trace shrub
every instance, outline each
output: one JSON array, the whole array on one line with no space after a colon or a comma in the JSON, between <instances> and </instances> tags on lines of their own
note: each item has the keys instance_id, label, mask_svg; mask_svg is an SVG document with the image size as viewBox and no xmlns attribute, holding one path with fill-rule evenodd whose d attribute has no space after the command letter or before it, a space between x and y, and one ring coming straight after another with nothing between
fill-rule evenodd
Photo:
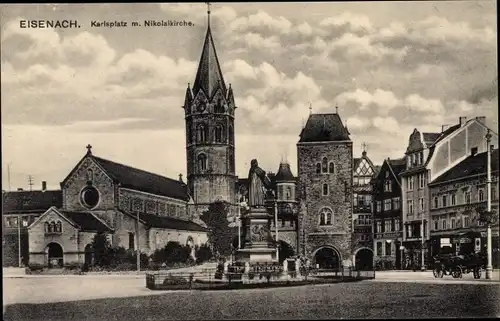
<instances>
[{"instance_id":1,"label":"shrub","mask_svg":"<svg viewBox=\"0 0 500 321\"><path fill-rule=\"evenodd\" d=\"M44 269L46 267L42 264L36 263L29 263L28 267L30 271L40 271Z\"/></svg>"},{"instance_id":2,"label":"shrub","mask_svg":"<svg viewBox=\"0 0 500 321\"><path fill-rule=\"evenodd\" d=\"M186 245L182 245L177 242L170 241L164 248L157 250L153 253L151 257L153 262L158 263L186 263L190 257L191 252L191 248Z\"/></svg>"},{"instance_id":3,"label":"shrub","mask_svg":"<svg viewBox=\"0 0 500 321\"><path fill-rule=\"evenodd\" d=\"M195 254L196 258L196 263L199 264L203 263L213 258L213 254L211 249L209 245L208 244L204 244L196 248Z\"/></svg>"}]
</instances>

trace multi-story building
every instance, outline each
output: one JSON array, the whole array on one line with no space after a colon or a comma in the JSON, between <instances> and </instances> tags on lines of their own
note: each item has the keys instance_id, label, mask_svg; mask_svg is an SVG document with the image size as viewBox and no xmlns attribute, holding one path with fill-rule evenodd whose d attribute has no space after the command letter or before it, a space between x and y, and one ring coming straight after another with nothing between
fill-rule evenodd
<instances>
[{"instance_id":1,"label":"multi-story building","mask_svg":"<svg viewBox=\"0 0 500 321\"><path fill-rule=\"evenodd\" d=\"M333 114L311 114L302 130L297 147L298 171L298 189L300 201L299 214L299 252L307 257L312 258L315 265L321 267L338 267L342 265L352 265L352 248L351 244L352 224L352 192L353 151L348 129L344 126L338 113Z\"/></svg>"},{"instance_id":2,"label":"multi-story building","mask_svg":"<svg viewBox=\"0 0 500 321\"><path fill-rule=\"evenodd\" d=\"M401 249L403 237L402 226L401 185L401 179L399 175L406 167L405 158L393 160L389 159L384 160L380 170L372 181L373 190L372 194L373 202L373 247L375 255L375 261L378 266L385 268L395 267L398 269L403 269L402 260L402 253Z\"/></svg>"},{"instance_id":3,"label":"multi-story building","mask_svg":"<svg viewBox=\"0 0 500 321\"><path fill-rule=\"evenodd\" d=\"M368 157L366 150L363 150L361 158L354 158L353 183L353 227L352 240L354 265L358 268L363 269L372 269L373 265L372 212L371 206L372 202L372 188L370 181L376 172L376 168Z\"/></svg>"},{"instance_id":4,"label":"multi-story building","mask_svg":"<svg viewBox=\"0 0 500 321\"><path fill-rule=\"evenodd\" d=\"M470 155L465 159L438 177L429 184L430 196L431 232L431 255L442 253L467 254L478 252L486 252L486 225L479 219L481 211L486 209L487 197L487 152L476 153L476 149L472 149ZM494 149L491 156L491 207L495 217L498 218L499 200L499 194L498 149ZM499 228L497 219L492 225L493 262L494 268L499 266Z\"/></svg>"},{"instance_id":5,"label":"multi-story building","mask_svg":"<svg viewBox=\"0 0 500 321\"><path fill-rule=\"evenodd\" d=\"M405 158L406 162L406 169L400 174L402 178L403 234L403 246L405 250L405 259L408 265L423 267L422 258L429 259L427 250L429 237L429 193L427 184L469 156L470 150L474 148L479 152L486 151L485 137L487 130L485 123L485 117L477 117L468 121L466 117L459 117L459 123L451 127L443 126L441 133L421 133L416 128L410 136ZM494 133L491 144L498 145L498 136Z\"/></svg>"},{"instance_id":6,"label":"multi-story building","mask_svg":"<svg viewBox=\"0 0 500 321\"><path fill-rule=\"evenodd\" d=\"M42 190L25 191L21 189L14 191L5 191L2 193L3 203L2 209L3 223L3 241L2 245L3 253L3 266L19 266L19 259L26 266L29 260L28 226L32 223L52 206L58 207L62 206L62 194L61 190L46 190L46 181L42 181Z\"/></svg>"}]
</instances>

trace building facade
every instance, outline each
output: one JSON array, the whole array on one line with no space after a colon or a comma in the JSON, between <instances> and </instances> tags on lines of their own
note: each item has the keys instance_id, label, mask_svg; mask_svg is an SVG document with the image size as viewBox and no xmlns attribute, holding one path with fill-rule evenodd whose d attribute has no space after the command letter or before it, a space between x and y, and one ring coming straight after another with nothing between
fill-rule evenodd
<instances>
[{"instance_id":1,"label":"building facade","mask_svg":"<svg viewBox=\"0 0 500 321\"><path fill-rule=\"evenodd\" d=\"M473 152L466 159L441 175L429 184L431 200L430 206L431 220L431 256L445 253L460 254L469 254L477 252L486 253L486 245L487 227L480 219L480 215L487 205L487 152L477 153ZM491 156L491 206L495 219L492 225L493 265L497 269L499 265L499 229L498 224L499 194L498 149L494 149Z\"/></svg>"},{"instance_id":2,"label":"building facade","mask_svg":"<svg viewBox=\"0 0 500 321\"><path fill-rule=\"evenodd\" d=\"M3 240L2 244L3 256L3 266L14 266L27 265L29 261L29 243L28 228L32 223L52 206L58 207L62 207L62 192L59 190L46 190L46 182L42 182L42 190L26 191L21 190L13 191L4 191L2 194L3 207L2 205L2 222Z\"/></svg>"},{"instance_id":3,"label":"building facade","mask_svg":"<svg viewBox=\"0 0 500 321\"><path fill-rule=\"evenodd\" d=\"M337 113L333 114L311 114L302 130L297 147L298 171L298 189L300 202L299 211L299 253L312 259L314 265L321 268L345 266L352 266L352 215L353 209L352 198L353 192L352 185L353 155L352 142L349 137L349 133Z\"/></svg>"},{"instance_id":4,"label":"building facade","mask_svg":"<svg viewBox=\"0 0 500 321\"><path fill-rule=\"evenodd\" d=\"M428 243L430 234L429 213L430 196L427 184L466 158L472 149L483 153L486 149L485 137L487 130L485 123L485 117L478 117L469 120L465 117L459 117L459 123L451 127L443 126L440 133L421 133L416 128L410 136L405 158L407 168L401 172L403 215L403 245L405 252L405 260L407 265L420 267L426 264L425 260L429 259ZM494 133L492 143L497 146L499 137ZM422 250L424 254L424 262L422 262Z\"/></svg>"},{"instance_id":5,"label":"building facade","mask_svg":"<svg viewBox=\"0 0 500 321\"><path fill-rule=\"evenodd\" d=\"M393 268L400 269L404 268L402 257L403 257L402 244L403 237L402 224L402 211L401 196L402 192L400 174L406 167L405 158L393 160L389 159L384 160L380 170L372 181L373 215L373 250L375 254L375 261L376 267L383 269L389 269Z\"/></svg>"},{"instance_id":6,"label":"building facade","mask_svg":"<svg viewBox=\"0 0 500 321\"><path fill-rule=\"evenodd\" d=\"M363 150L361 158L354 158L353 165L353 228L352 241L354 265L358 268L373 270L373 252L372 215L372 187L370 183L377 170L367 155L366 150Z\"/></svg>"},{"instance_id":7,"label":"building facade","mask_svg":"<svg viewBox=\"0 0 500 321\"><path fill-rule=\"evenodd\" d=\"M187 208L190 199L186 184L179 180L174 180L98 157L92 154L90 145L88 151L61 183L62 203L60 207L52 206L35 220L28 228L29 238L29 264L53 267L87 263L91 263L92 257L90 244L97 233L105 233L112 245L149 254L163 247L170 241L176 241L193 247L207 242L206 228L190 220Z\"/></svg>"}]
</instances>

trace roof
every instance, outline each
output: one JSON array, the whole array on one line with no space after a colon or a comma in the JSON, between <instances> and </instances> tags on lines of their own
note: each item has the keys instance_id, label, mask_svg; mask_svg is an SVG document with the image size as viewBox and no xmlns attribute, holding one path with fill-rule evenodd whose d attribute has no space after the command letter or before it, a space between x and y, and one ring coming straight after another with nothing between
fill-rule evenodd
<instances>
[{"instance_id":1,"label":"roof","mask_svg":"<svg viewBox=\"0 0 500 321\"><path fill-rule=\"evenodd\" d=\"M68 219L73 222L81 231L110 232L112 231L108 226L96 217L96 216L89 212L79 212L67 211L57 210L62 214Z\"/></svg>"},{"instance_id":2,"label":"roof","mask_svg":"<svg viewBox=\"0 0 500 321\"><path fill-rule=\"evenodd\" d=\"M169 178L118 163L91 155L92 159L96 161L111 178L116 182L120 183L122 187L128 188L153 194L169 197L176 199L187 201L189 200L187 185L179 180Z\"/></svg>"},{"instance_id":3,"label":"roof","mask_svg":"<svg viewBox=\"0 0 500 321\"><path fill-rule=\"evenodd\" d=\"M424 142L428 146L432 145L438 138L440 135L441 137L441 133L422 133Z\"/></svg>"},{"instance_id":4,"label":"roof","mask_svg":"<svg viewBox=\"0 0 500 321\"><path fill-rule=\"evenodd\" d=\"M452 126L447 129L441 133L439 137L433 142L429 149L429 153L425 164L426 166L430 161L432 157L437 143L443 140L454 132L461 127L460 124L458 124L453 126Z\"/></svg>"},{"instance_id":5,"label":"roof","mask_svg":"<svg viewBox=\"0 0 500 321\"><path fill-rule=\"evenodd\" d=\"M387 162L390 168L394 174L396 178L396 179L399 183L401 181L399 175L399 174L405 170L406 166L406 162L404 156L403 158L391 160L392 159L388 159Z\"/></svg>"},{"instance_id":6,"label":"roof","mask_svg":"<svg viewBox=\"0 0 500 321\"><path fill-rule=\"evenodd\" d=\"M335 113L330 114L311 114L300 134L300 138L299 142L322 142L343 141L350 140L348 131L343 124L339 115Z\"/></svg>"},{"instance_id":7,"label":"roof","mask_svg":"<svg viewBox=\"0 0 500 321\"><path fill-rule=\"evenodd\" d=\"M208 230L200 225L194 222L170 217L154 215L155 214L139 213L139 220L149 227L158 228L178 230L195 231L205 232ZM136 218L136 214L131 214L127 212L121 211L134 218Z\"/></svg>"},{"instance_id":8,"label":"roof","mask_svg":"<svg viewBox=\"0 0 500 321\"><path fill-rule=\"evenodd\" d=\"M196 95L201 88L210 99L219 87L222 89L224 95L226 95L226 88L219 63L216 52L211 32L210 26L209 25L206 35L198 68L193 88L193 91Z\"/></svg>"},{"instance_id":9,"label":"roof","mask_svg":"<svg viewBox=\"0 0 500 321\"><path fill-rule=\"evenodd\" d=\"M282 162L283 163L280 163L279 169L275 177L275 181L278 182L283 182L290 181L295 182L295 178L291 172L290 165L290 164Z\"/></svg>"},{"instance_id":10,"label":"roof","mask_svg":"<svg viewBox=\"0 0 500 321\"><path fill-rule=\"evenodd\" d=\"M62 190L48 190L44 191L38 190L40 191L10 191L2 193L3 199L2 214L29 213L43 213L53 206L58 207L62 206Z\"/></svg>"},{"instance_id":11,"label":"roof","mask_svg":"<svg viewBox=\"0 0 500 321\"><path fill-rule=\"evenodd\" d=\"M487 152L482 152L484 153L479 153L473 156L472 155L468 157L435 179L429 185L437 184L453 180L469 177L475 175L486 174L487 170ZM491 160L491 171L498 171L498 148L492 151Z\"/></svg>"}]
</instances>

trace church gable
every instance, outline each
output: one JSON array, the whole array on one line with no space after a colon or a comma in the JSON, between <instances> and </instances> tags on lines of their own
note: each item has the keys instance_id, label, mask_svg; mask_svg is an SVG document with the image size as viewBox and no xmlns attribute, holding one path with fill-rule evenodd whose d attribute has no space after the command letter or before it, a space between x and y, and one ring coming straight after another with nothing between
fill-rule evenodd
<instances>
[{"instance_id":1,"label":"church gable","mask_svg":"<svg viewBox=\"0 0 500 321\"><path fill-rule=\"evenodd\" d=\"M75 167L61 185L63 192L63 208L70 210L83 210L106 209L113 208L114 204L114 186L113 181L103 168L92 158L91 154L87 154Z\"/></svg>"}]
</instances>

